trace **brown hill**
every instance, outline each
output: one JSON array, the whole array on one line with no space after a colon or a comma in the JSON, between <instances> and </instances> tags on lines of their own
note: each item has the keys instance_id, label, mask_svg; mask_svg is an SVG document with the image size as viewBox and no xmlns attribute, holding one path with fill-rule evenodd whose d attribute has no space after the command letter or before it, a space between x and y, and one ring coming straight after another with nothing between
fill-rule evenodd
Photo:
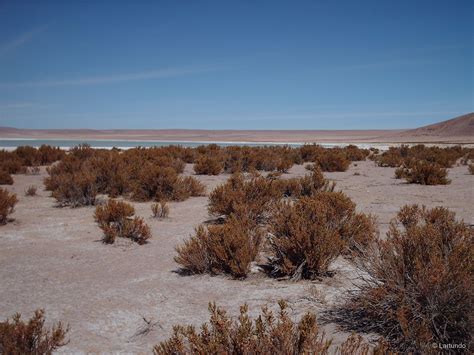
<instances>
[{"instance_id":1,"label":"brown hill","mask_svg":"<svg viewBox=\"0 0 474 355\"><path fill-rule=\"evenodd\" d=\"M409 130L401 133L402 136L406 135L413 136L433 136L442 138L443 137L465 137L474 136L474 113L469 113L464 115L456 117L455 118L415 129Z\"/></svg>"}]
</instances>

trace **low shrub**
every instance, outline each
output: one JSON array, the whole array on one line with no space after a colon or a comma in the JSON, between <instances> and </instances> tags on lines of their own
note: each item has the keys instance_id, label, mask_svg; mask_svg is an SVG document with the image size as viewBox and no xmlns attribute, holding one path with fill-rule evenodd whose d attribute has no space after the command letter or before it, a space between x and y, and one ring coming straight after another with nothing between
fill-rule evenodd
<instances>
[{"instance_id":1,"label":"low shrub","mask_svg":"<svg viewBox=\"0 0 474 355\"><path fill-rule=\"evenodd\" d=\"M224 165L222 161L219 157L215 156L200 156L194 165L194 170L196 174L201 175L217 175L221 173L224 169Z\"/></svg>"},{"instance_id":2,"label":"low shrub","mask_svg":"<svg viewBox=\"0 0 474 355\"><path fill-rule=\"evenodd\" d=\"M9 214L13 213L14 209L14 207L18 201L16 194L10 193L6 190L6 189L0 188L0 225L4 224L7 222Z\"/></svg>"},{"instance_id":3,"label":"low shrub","mask_svg":"<svg viewBox=\"0 0 474 355\"><path fill-rule=\"evenodd\" d=\"M26 174L29 175L39 175L40 173L40 167L38 166L31 166L33 167L28 167L26 170Z\"/></svg>"},{"instance_id":4,"label":"low shrub","mask_svg":"<svg viewBox=\"0 0 474 355\"><path fill-rule=\"evenodd\" d=\"M2 150L0 150L0 171L4 171L8 173L8 174L12 174L21 173L25 171L23 160L19 157L13 152Z\"/></svg>"},{"instance_id":5,"label":"low shrub","mask_svg":"<svg viewBox=\"0 0 474 355\"><path fill-rule=\"evenodd\" d=\"M193 197L204 196L206 192L205 185L195 178L190 176L186 176L184 177L179 177L175 186L175 190L173 195L176 201L180 201L184 200L192 196Z\"/></svg>"},{"instance_id":6,"label":"low shrub","mask_svg":"<svg viewBox=\"0 0 474 355\"><path fill-rule=\"evenodd\" d=\"M349 329L376 332L385 336L392 346L405 353L424 353L433 344L464 344L469 350L472 340L474 316L472 306L474 299L472 258L474 254L474 230L455 218L453 213L442 207L430 209L416 205L403 206L395 219L391 223L386 240L375 240L357 260L357 264L366 276L346 304L335 312L336 318Z\"/></svg>"},{"instance_id":7,"label":"low shrub","mask_svg":"<svg viewBox=\"0 0 474 355\"><path fill-rule=\"evenodd\" d=\"M256 354L315 354L326 355L330 353L330 347L332 342L319 327L314 313L305 313L297 323L292 320L287 310L288 306L286 302L282 300L278 302L279 310L276 315L266 306L262 307L261 313L254 321L248 314L248 306L245 304L240 307L240 314L235 321L227 315L226 311L218 307L213 303L209 303L210 322L200 326L200 331L196 331L195 327L190 325L184 326L180 325L174 326L172 336L168 339L156 345L153 349L154 355L183 354L241 354L245 355ZM362 341L362 336L352 335L334 351L339 355L366 355L371 353L375 355L390 354L387 344L380 339L372 350L368 344Z\"/></svg>"},{"instance_id":8,"label":"low shrub","mask_svg":"<svg viewBox=\"0 0 474 355\"><path fill-rule=\"evenodd\" d=\"M399 167L395 169L395 178L397 179L401 179L406 177L407 169L404 167Z\"/></svg>"},{"instance_id":9,"label":"low shrub","mask_svg":"<svg viewBox=\"0 0 474 355\"><path fill-rule=\"evenodd\" d=\"M300 178L294 178L285 180L281 180L281 184L283 184L283 192L284 196L298 198L306 196L313 196L317 193L321 191L334 191L335 187L335 183L328 181L330 180L325 179L319 167L315 165L312 165L307 168L312 172Z\"/></svg>"},{"instance_id":10,"label":"low shrub","mask_svg":"<svg viewBox=\"0 0 474 355\"><path fill-rule=\"evenodd\" d=\"M468 170L472 176L473 174L474 176L474 164L469 164L468 166Z\"/></svg>"},{"instance_id":11,"label":"low shrub","mask_svg":"<svg viewBox=\"0 0 474 355\"><path fill-rule=\"evenodd\" d=\"M260 176L253 176L247 179L241 174L234 174L223 184L215 188L209 195L209 201L208 210L211 215L218 216L229 216L244 211L246 215L255 221L260 221L267 217L272 202L281 197L281 191L279 187L270 180Z\"/></svg>"},{"instance_id":12,"label":"low shrub","mask_svg":"<svg viewBox=\"0 0 474 355\"><path fill-rule=\"evenodd\" d=\"M104 233L103 242L107 244L113 244L117 237L130 239L139 244L145 244L151 236L150 228L145 224L142 218L134 217L135 211L133 206L122 201L108 200L106 204L96 207L94 216L95 220Z\"/></svg>"},{"instance_id":13,"label":"low shrub","mask_svg":"<svg viewBox=\"0 0 474 355\"><path fill-rule=\"evenodd\" d=\"M32 185L28 187L25 191L25 196L36 196L37 191L37 187L34 185Z\"/></svg>"},{"instance_id":14,"label":"low shrub","mask_svg":"<svg viewBox=\"0 0 474 355\"><path fill-rule=\"evenodd\" d=\"M44 328L45 319L43 310L37 310L31 319L26 322L21 319L21 315L17 313L12 318L0 323L0 353L16 355L25 354L51 354L56 350L68 343L65 339L69 327L64 327L61 321L53 325L51 329Z\"/></svg>"},{"instance_id":15,"label":"low shrub","mask_svg":"<svg viewBox=\"0 0 474 355\"><path fill-rule=\"evenodd\" d=\"M243 218L238 218L233 215L223 224L217 225L211 225L206 228L201 224L196 230L196 234L175 249L178 254L175 258L175 261L180 264L184 273L197 274L203 273L218 274L224 273L231 275L235 278L244 278L248 274L250 265L257 255L262 237L262 234L250 220Z\"/></svg>"},{"instance_id":16,"label":"low shrub","mask_svg":"<svg viewBox=\"0 0 474 355\"><path fill-rule=\"evenodd\" d=\"M349 160L344 152L339 150L329 150L322 154L316 158L315 163L318 164L322 171L327 172L342 172L347 170L350 164L350 160Z\"/></svg>"},{"instance_id":17,"label":"low shrub","mask_svg":"<svg viewBox=\"0 0 474 355\"><path fill-rule=\"evenodd\" d=\"M424 145L417 145L410 147L406 145L403 145L399 147L391 147L385 152L379 155L373 156L373 158L379 166L399 167L411 160L420 160L429 163L435 163L444 168L451 168L456 162L459 159L472 154L470 149L466 148L462 148L459 146L442 148L434 146L432 147L427 147Z\"/></svg>"},{"instance_id":18,"label":"low shrub","mask_svg":"<svg viewBox=\"0 0 474 355\"><path fill-rule=\"evenodd\" d=\"M0 170L0 185L12 185L14 182L12 176L7 172L3 170Z\"/></svg>"},{"instance_id":19,"label":"low shrub","mask_svg":"<svg viewBox=\"0 0 474 355\"><path fill-rule=\"evenodd\" d=\"M167 201L160 201L162 202L153 203L151 206L152 213L154 218L164 218L168 217L169 213L169 207L166 202Z\"/></svg>"},{"instance_id":20,"label":"low shrub","mask_svg":"<svg viewBox=\"0 0 474 355\"><path fill-rule=\"evenodd\" d=\"M139 201L156 200L154 201L167 200L172 200L181 201L186 199L191 196L200 196L204 194L205 190L205 186L193 177L180 177L172 167L162 167L151 164L145 169L141 170L134 184L132 194L133 198Z\"/></svg>"},{"instance_id":21,"label":"low shrub","mask_svg":"<svg viewBox=\"0 0 474 355\"><path fill-rule=\"evenodd\" d=\"M349 145L342 149L346 155L347 159L351 161L364 161L370 153L370 150L366 149L361 149L354 145Z\"/></svg>"},{"instance_id":22,"label":"low shrub","mask_svg":"<svg viewBox=\"0 0 474 355\"><path fill-rule=\"evenodd\" d=\"M69 206L73 208L90 205L94 205L96 197L99 191L96 182L95 176L87 171L79 171L81 172L63 174L56 176L54 180L47 180L50 182L45 182L46 187L48 187L48 183L52 185L57 183L57 185L52 192L52 196L56 199L60 207Z\"/></svg>"},{"instance_id":23,"label":"low shrub","mask_svg":"<svg viewBox=\"0 0 474 355\"><path fill-rule=\"evenodd\" d=\"M407 168L400 168L396 170L396 177L398 176L402 177L407 180L408 183L412 183L426 185L445 185L450 183L450 181L447 177L448 173L446 169L439 165L435 163L431 163L419 160L410 163Z\"/></svg>"},{"instance_id":24,"label":"low shrub","mask_svg":"<svg viewBox=\"0 0 474 355\"><path fill-rule=\"evenodd\" d=\"M356 252L373 241L377 235L377 230L374 218L369 215L355 212L355 205L347 196L340 192L320 192L312 197L304 197L296 201L283 201L276 206L269 228L271 233L270 244L273 254L269 259L269 263L272 269L272 274L278 276L288 276L295 280L302 279L313 279L327 274L330 263L341 254L347 252Z\"/></svg>"},{"instance_id":25,"label":"low shrub","mask_svg":"<svg viewBox=\"0 0 474 355\"><path fill-rule=\"evenodd\" d=\"M258 354L299 354L304 353L327 354L331 341L325 339L325 334L319 328L314 314L306 313L297 324L292 321L287 311L287 304L283 301L279 302L280 309L276 317L267 307L262 307L262 314L254 321L248 316L248 305L240 306L240 315L236 321L232 320L223 309L218 308L215 304L209 304L210 320L209 324L202 325L198 333L193 326L175 326L171 338L155 346L153 350L155 355L164 354Z\"/></svg>"}]
</instances>

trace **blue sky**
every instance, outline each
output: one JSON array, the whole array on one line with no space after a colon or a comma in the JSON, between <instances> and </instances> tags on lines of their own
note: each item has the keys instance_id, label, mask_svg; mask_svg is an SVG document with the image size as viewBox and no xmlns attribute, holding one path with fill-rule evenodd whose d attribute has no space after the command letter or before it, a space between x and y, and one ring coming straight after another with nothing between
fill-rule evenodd
<instances>
[{"instance_id":1,"label":"blue sky","mask_svg":"<svg viewBox=\"0 0 474 355\"><path fill-rule=\"evenodd\" d=\"M474 110L473 1L380 1L133 1L42 1L0 0L0 125L22 128L188 128L215 129L337 129L410 128L443 120Z\"/></svg>"}]
</instances>

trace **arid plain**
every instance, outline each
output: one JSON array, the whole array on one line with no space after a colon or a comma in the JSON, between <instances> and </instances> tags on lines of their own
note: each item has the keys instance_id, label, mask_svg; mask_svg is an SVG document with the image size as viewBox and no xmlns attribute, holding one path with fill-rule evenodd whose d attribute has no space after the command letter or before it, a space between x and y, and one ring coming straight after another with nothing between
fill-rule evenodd
<instances>
[{"instance_id":1,"label":"arid plain","mask_svg":"<svg viewBox=\"0 0 474 355\"><path fill-rule=\"evenodd\" d=\"M195 226L209 219L207 209L208 197L192 197L182 202L170 202L170 216L162 220L151 218L150 203L133 203L137 213L149 224L153 237L146 246L121 241L112 246L101 243L102 233L93 219L94 208L58 208L49 191L43 191L43 178L47 175L43 167L40 175L14 175L14 185L5 188L18 194L19 201L12 216L14 221L1 227L0 234L0 300L0 318L4 319L17 311L29 316L37 307L46 309L47 323L62 320L70 325L69 344L59 352L123 352L148 353L154 345L170 336L173 325L190 323L198 325L208 320L207 303L213 300L233 315L237 315L239 304L248 303L251 315L256 315L264 304L275 305L276 300L285 299L289 302L291 316L296 317L309 310L318 314L341 301L344 291L350 289L358 276L354 267L343 258L338 258L331 266L335 276L316 281L293 282L268 278L255 267L247 280L234 280L228 277L200 275L182 276L177 273L178 265L173 260L176 246L193 234ZM474 224L472 205L474 199L473 176L469 174L465 166L455 166L449 170L450 185L426 186L411 184L395 179L393 168L379 167L373 161L353 162L346 172L324 173L325 177L338 183L336 189L345 192L356 204L359 211L374 214L377 218L381 236L387 232L388 223L403 204L418 203L431 207L440 205L449 208L469 224ZM208 192L230 176L223 174L217 176L195 175L189 163L183 175L193 175L206 185ZM349 335L336 329L336 325L330 323L323 326L336 345ZM302 165L295 165L282 178L302 176L307 172ZM25 188L33 184L39 187L37 197L24 197Z\"/></svg>"}]
</instances>

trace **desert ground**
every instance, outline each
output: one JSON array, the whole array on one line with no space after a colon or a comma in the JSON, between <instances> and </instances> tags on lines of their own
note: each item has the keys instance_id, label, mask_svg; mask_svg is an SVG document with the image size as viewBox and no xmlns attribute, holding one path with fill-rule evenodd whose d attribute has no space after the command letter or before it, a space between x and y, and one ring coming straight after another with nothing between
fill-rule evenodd
<instances>
[{"instance_id":1,"label":"desert ground","mask_svg":"<svg viewBox=\"0 0 474 355\"><path fill-rule=\"evenodd\" d=\"M237 314L238 306L246 302L250 306L251 315L256 315L264 304L274 305L278 299L288 300L292 316L296 317L309 310L319 314L341 301L345 291L351 288L358 275L350 263L341 258L332 264L334 276L318 281L283 281L269 278L255 267L250 277L242 281L223 276L183 276L177 273L178 266L174 261L175 247L192 234L196 226L209 218L207 211L207 197L193 197L185 201L170 203L170 216L162 220L151 218L150 203L134 203L136 214L144 218L151 228L153 236L150 243L142 246L121 241L113 245L101 244L102 232L94 221L92 207L73 208L57 208L49 191L44 191L42 181L47 174L43 166L40 175L14 175L14 185L5 187L18 195L19 201L12 216L14 221L0 227L0 319L4 319L19 311L28 319L36 308L45 308L48 324L61 320L69 324L69 344L60 349L61 353L91 353L108 352L149 353L154 345L168 337L174 324L200 324L208 320L207 303L213 301L233 315ZM426 186L410 184L394 179L394 168L377 167L373 161L354 162L346 172L327 173L323 175L337 183L337 190L342 190L356 202L359 210L377 215L381 237L385 235L390 221L402 205L410 203L447 207L469 224L474 224L473 204L474 200L473 176L469 175L465 166L456 166L449 170L450 185ZM228 178L227 173L216 176L195 175L210 191ZM327 335L334 338L335 346L349 335L339 331L335 324L324 324ZM307 172L302 165L295 165L284 177L302 176ZM38 185L38 197L26 197L23 192L30 185ZM191 165L186 165L185 174L194 175Z\"/></svg>"}]
</instances>

